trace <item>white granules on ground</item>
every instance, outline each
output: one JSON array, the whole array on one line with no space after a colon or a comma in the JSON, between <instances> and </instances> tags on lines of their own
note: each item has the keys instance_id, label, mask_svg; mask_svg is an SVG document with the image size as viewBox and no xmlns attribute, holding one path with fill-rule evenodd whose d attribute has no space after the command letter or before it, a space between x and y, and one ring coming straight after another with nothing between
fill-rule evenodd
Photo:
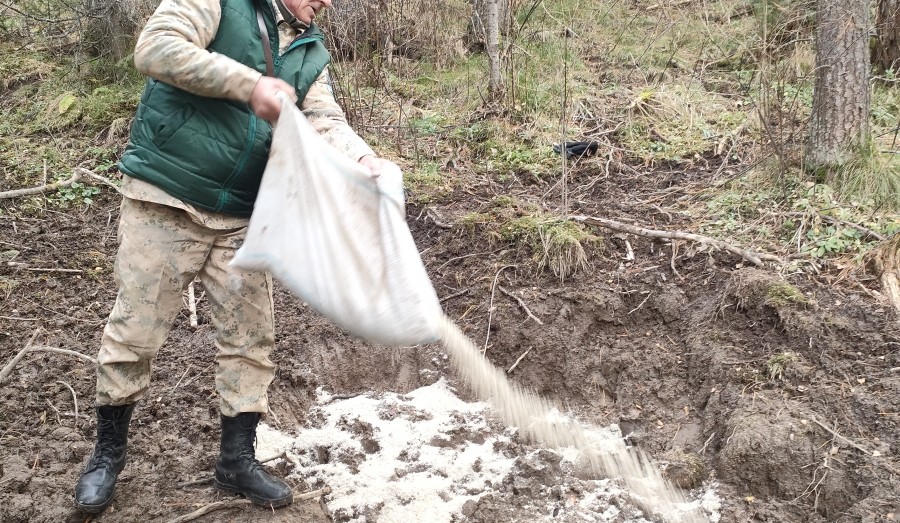
<instances>
[{"instance_id":1,"label":"white granules on ground","mask_svg":"<svg viewBox=\"0 0 900 523\"><path fill-rule=\"evenodd\" d=\"M328 504L329 509L345 521L372 521L405 523L418 521L449 522L467 500L490 490L492 484L502 481L510 469L514 460L493 451L494 443L509 438L504 434L491 435L484 414L486 404L467 404L454 395L443 380L434 385L416 390L407 395L386 394L377 398L365 396L330 402L328 396L320 395L322 405L313 409L312 418L320 417L320 427L302 429L289 447L291 455L300 465L299 472L312 487L329 486L332 490ZM258 435L261 443L274 431L269 430Z\"/></svg>"},{"instance_id":2,"label":"white granules on ground","mask_svg":"<svg viewBox=\"0 0 900 523\"><path fill-rule=\"evenodd\" d=\"M331 487L331 494L325 498L328 511L337 523L448 523L458 521L485 495L493 495L492 503L502 505L509 503L508 516L497 521L550 522L647 522L636 509L624 514L630 500L621 487L608 480L580 481L570 474L581 453L571 448L556 453L518 446L511 441L518 439L513 429L503 429L487 404L462 402L444 379L405 395L387 394L335 399L320 391L319 404L311 409L309 426L300 428L293 437L261 424L258 433L257 457L268 457L286 450L290 460L297 465L295 472L312 488ZM544 477L532 467L545 465L543 455L557 455L563 469L556 467L556 476ZM691 504L709 513L716 511L718 498L709 490L708 496ZM515 486L534 489L535 495L512 493ZM550 495L551 488L560 488L559 500ZM568 483L579 483L578 489L567 489ZM613 439L616 430L603 430Z\"/></svg>"}]
</instances>

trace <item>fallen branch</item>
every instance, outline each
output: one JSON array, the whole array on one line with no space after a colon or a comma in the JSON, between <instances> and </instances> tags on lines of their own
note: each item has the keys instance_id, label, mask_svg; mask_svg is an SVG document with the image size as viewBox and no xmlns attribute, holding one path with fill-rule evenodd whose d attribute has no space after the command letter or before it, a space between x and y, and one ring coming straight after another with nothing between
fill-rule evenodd
<instances>
[{"instance_id":1,"label":"fallen branch","mask_svg":"<svg viewBox=\"0 0 900 523\"><path fill-rule=\"evenodd\" d=\"M204 506L188 514L180 516L169 521L168 523L183 523L195 520L209 513L220 510L244 507L253 503L247 499L241 499L239 500L231 500L215 502Z\"/></svg>"},{"instance_id":2,"label":"fallen branch","mask_svg":"<svg viewBox=\"0 0 900 523\"><path fill-rule=\"evenodd\" d=\"M54 190L65 187L69 187L78 181L82 176L76 171L71 177L65 180L43 185L36 187L0 192L0 199L8 199L32 195Z\"/></svg>"},{"instance_id":3,"label":"fallen branch","mask_svg":"<svg viewBox=\"0 0 900 523\"><path fill-rule=\"evenodd\" d=\"M228 500L216 502L206 505L188 514L180 516L169 521L168 523L184 523L195 520L214 511L244 507L252 504L251 500L243 499L238 500ZM329 494L332 490L328 487L316 490L294 496L294 501L301 501L315 498ZM202 480L205 482L210 480Z\"/></svg>"},{"instance_id":4,"label":"fallen branch","mask_svg":"<svg viewBox=\"0 0 900 523\"><path fill-rule=\"evenodd\" d=\"M509 297L514 299L526 313L528 317L532 319L540 325L544 325L543 321L534 315L527 306L522 299L512 293L501 286L498 286L498 288L501 292Z\"/></svg>"},{"instance_id":5,"label":"fallen branch","mask_svg":"<svg viewBox=\"0 0 900 523\"><path fill-rule=\"evenodd\" d=\"M834 437L842 441L869 456L874 456L875 454L871 451L870 451L846 437L842 436L835 431L813 417L811 420L829 433Z\"/></svg>"},{"instance_id":6,"label":"fallen branch","mask_svg":"<svg viewBox=\"0 0 900 523\"><path fill-rule=\"evenodd\" d=\"M81 180L87 178L107 185L118 191L118 187L108 179L84 168L78 167L68 179L47 184L35 187L0 192L0 199L8 199L37 194L62 188L69 187Z\"/></svg>"},{"instance_id":7,"label":"fallen branch","mask_svg":"<svg viewBox=\"0 0 900 523\"><path fill-rule=\"evenodd\" d=\"M738 247L723 241L702 235L680 231L666 231L649 229L604 218L580 215L582 216L572 216L571 219L577 221L622 232L625 232L640 236L676 240L684 240L702 244L725 250L739 256L755 265L761 266L765 260L780 263L784 261L777 256L763 253L759 253Z\"/></svg>"},{"instance_id":8,"label":"fallen branch","mask_svg":"<svg viewBox=\"0 0 900 523\"><path fill-rule=\"evenodd\" d=\"M79 274L85 272L82 270L75 269L53 268L39 268L31 267L27 266L27 264L19 262L8 262L7 265L13 267L17 267L23 270L34 272L62 273L70 273Z\"/></svg>"},{"instance_id":9,"label":"fallen branch","mask_svg":"<svg viewBox=\"0 0 900 523\"><path fill-rule=\"evenodd\" d=\"M65 349L53 347L45 346L37 346L31 348L31 352L49 352L69 355L77 357L85 360L95 365L97 364L97 360L94 358L85 354L76 351Z\"/></svg>"},{"instance_id":10,"label":"fallen branch","mask_svg":"<svg viewBox=\"0 0 900 523\"><path fill-rule=\"evenodd\" d=\"M119 191L119 187L110 180L109 179L99 175L88 169L79 167L75 169L75 173L79 174L82 177L87 177L104 184L108 186L117 191Z\"/></svg>"},{"instance_id":11,"label":"fallen branch","mask_svg":"<svg viewBox=\"0 0 900 523\"><path fill-rule=\"evenodd\" d=\"M26 354L30 350L31 346L41 329L39 326L34 332L24 348L17 353L4 367L0 372L0 384L2 384L18 363Z\"/></svg>"}]
</instances>

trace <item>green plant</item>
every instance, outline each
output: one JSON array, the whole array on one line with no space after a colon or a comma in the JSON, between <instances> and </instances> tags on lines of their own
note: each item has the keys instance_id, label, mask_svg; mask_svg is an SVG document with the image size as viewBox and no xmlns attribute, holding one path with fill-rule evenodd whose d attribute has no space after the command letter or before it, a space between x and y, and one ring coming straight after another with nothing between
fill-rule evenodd
<instances>
[{"instance_id":1,"label":"green plant","mask_svg":"<svg viewBox=\"0 0 900 523\"><path fill-rule=\"evenodd\" d=\"M76 205L91 205L93 202L93 197L100 193L100 188L93 185L76 182L68 186L57 189L56 193L47 199L64 208ZM55 181L60 181L68 177L64 175L57 178Z\"/></svg>"},{"instance_id":2,"label":"green plant","mask_svg":"<svg viewBox=\"0 0 900 523\"><path fill-rule=\"evenodd\" d=\"M773 284L767 289L766 296L764 303L777 308L781 308L785 306L796 305L805 305L809 303L809 299L800 291L795 287L785 282L778 282Z\"/></svg>"},{"instance_id":3,"label":"green plant","mask_svg":"<svg viewBox=\"0 0 900 523\"><path fill-rule=\"evenodd\" d=\"M900 217L891 214L877 215L875 211L877 207L874 202L840 201L830 185L809 183L805 191L794 201L792 208L800 217L796 220L789 220L784 222L785 229L792 233L794 239L802 242L802 250L816 258L820 258L833 255L850 254L860 257L877 243L877 239L866 235L862 230L868 230L886 237L895 233L900 227ZM802 232L802 238L796 237Z\"/></svg>"},{"instance_id":4,"label":"green plant","mask_svg":"<svg viewBox=\"0 0 900 523\"><path fill-rule=\"evenodd\" d=\"M410 194L410 198L417 203L426 204L446 196L452 192L454 180L442 172L439 164L428 160L415 168L407 170L404 174L404 186Z\"/></svg>"},{"instance_id":5,"label":"green plant","mask_svg":"<svg viewBox=\"0 0 900 523\"><path fill-rule=\"evenodd\" d=\"M500 238L506 241L523 243L530 248L539 267L550 269L552 273L562 280L580 270L587 268L587 256L584 248L585 244L599 242L599 238L588 231L579 223L539 212L535 214L527 214L504 222L499 228Z\"/></svg>"},{"instance_id":6,"label":"green plant","mask_svg":"<svg viewBox=\"0 0 900 523\"><path fill-rule=\"evenodd\" d=\"M782 352L771 357L765 364L765 374L769 381L774 382L780 381L784 378L785 372L793 362L797 360L798 357L796 353L790 352Z\"/></svg>"}]
</instances>

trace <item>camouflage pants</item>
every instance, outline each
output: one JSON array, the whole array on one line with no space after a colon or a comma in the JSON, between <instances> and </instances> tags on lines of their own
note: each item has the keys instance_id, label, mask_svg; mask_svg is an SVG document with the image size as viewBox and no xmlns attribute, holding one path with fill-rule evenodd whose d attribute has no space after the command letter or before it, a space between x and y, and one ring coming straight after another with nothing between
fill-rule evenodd
<instances>
[{"instance_id":1,"label":"camouflage pants","mask_svg":"<svg viewBox=\"0 0 900 523\"><path fill-rule=\"evenodd\" d=\"M243 412L268 412L267 389L274 376L274 366L268 356L274 345L274 326L271 278L265 273L238 271L227 266L243 240L246 228L218 230L203 226L184 210L124 197L119 226L119 247L115 268L118 295L103 334L98 360L96 405L117 405L133 403L145 395L149 387L152 362L167 336L173 322L182 307L182 292L198 274L205 290L216 332L217 361L216 383L222 414L231 417Z\"/></svg>"}]
</instances>

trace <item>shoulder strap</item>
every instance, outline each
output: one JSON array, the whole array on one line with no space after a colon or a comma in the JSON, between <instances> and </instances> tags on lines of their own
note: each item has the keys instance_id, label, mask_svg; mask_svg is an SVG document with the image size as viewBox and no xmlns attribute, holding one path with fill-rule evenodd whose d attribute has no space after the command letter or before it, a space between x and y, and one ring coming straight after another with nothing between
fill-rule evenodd
<instances>
[{"instance_id":1,"label":"shoulder strap","mask_svg":"<svg viewBox=\"0 0 900 523\"><path fill-rule=\"evenodd\" d=\"M274 70L272 53L268 30L266 26L264 18L258 5L255 8L261 36L263 50L266 63L266 76L274 76Z\"/></svg>"}]
</instances>

